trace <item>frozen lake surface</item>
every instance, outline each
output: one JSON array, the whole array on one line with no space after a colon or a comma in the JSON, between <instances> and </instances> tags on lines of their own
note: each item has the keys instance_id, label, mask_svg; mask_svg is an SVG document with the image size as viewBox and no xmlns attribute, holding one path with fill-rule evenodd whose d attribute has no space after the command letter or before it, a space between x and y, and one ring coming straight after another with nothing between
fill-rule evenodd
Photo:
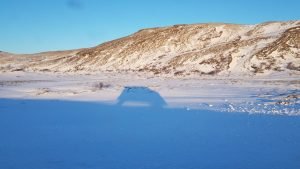
<instances>
[{"instance_id":1,"label":"frozen lake surface","mask_svg":"<svg viewBox=\"0 0 300 169\"><path fill-rule=\"evenodd\" d=\"M268 115L262 114L230 113L215 112L206 110L189 110L182 108L164 108L159 96L154 94L150 100L156 97L155 101L145 106L137 105L127 105L123 102L133 102L132 95L127 94L119 96L119 102L115 104L108 104L92 102L41 100L0 99L0 169L7 169L147 169L215 169L226 168L235 169L239 168L246 169L264 169L268 168L277 169L300 169L300 116ZM146 98L142 103L148 103Z\"/></svg>"}]
</instances>

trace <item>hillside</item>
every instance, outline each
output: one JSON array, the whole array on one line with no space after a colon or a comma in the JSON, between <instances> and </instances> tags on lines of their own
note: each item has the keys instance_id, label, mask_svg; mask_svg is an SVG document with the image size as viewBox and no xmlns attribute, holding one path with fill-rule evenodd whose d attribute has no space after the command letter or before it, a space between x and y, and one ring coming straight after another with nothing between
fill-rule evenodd
<instances>
[{"instance_id":1,"label":"hillside","mask_svg":"<svg viewBox=\"0 0 300 169\"><path fill-rule=\"evenodd\" d=\"M101 45L90 48L66 51L49 52L27 55L17 55L8 53L0 52L0 72L23 71L78 72L101 72L105 71L112 72L128 71L137 72L145 72L153 74L182 76L193 75L229 75L233 74L246 75L253 75L257 74L266 75L279 72L286 72L290 74L299 74L300 70L300 21L292 21L288 22L271 22L254 25L245 25L214 23L206 24L176 25L168 27L145 29L139 31L129 36L101 44Z\"/></svg>"}]
</instances>

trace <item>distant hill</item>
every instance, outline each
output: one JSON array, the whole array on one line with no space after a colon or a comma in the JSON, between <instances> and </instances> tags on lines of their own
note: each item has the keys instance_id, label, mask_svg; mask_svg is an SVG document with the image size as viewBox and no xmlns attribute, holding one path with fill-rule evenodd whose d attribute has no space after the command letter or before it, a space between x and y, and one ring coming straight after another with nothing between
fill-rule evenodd
<instances>
[{"instance_id":1,"label":"distant hill","mask_svg":"<svg viewBox=\"0 0 300 169\"><path fill-rule=\"evenodd\" d=\"M197 75L195 76L208 75L238 74L253 75L259 74L266 75L272 73L283 72L287 72L291 74L299 74L300 70L300 21L291 21L287 22L270 22L254 25L243 25L216 23L184 25L176 25L167 27L144 29L126 37L104 43L96 47L66 51L48 52L29 55L18 55L0 52L0 71L4 72L11 71L32 71L71 72L122 71L143 72L158 75L167 75L178 76Z\"/></svg>"}]
</instances>

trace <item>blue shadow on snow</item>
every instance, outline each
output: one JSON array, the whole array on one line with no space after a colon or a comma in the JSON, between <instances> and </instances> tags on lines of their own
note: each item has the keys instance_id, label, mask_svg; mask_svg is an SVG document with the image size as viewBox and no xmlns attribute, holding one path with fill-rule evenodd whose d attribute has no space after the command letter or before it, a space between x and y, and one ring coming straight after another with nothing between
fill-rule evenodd
<instances>
[{"instance_id":1,"label":"blue shadow on snow","mask_svg":"<svg viewBox=\"0 0 300 169\"><path fill-rule=\"evenodd\" d=\"M289 169L300 169L300 117L264 115L251 115L239 113L225 113L200 110L189 110L178 108L164 108L165 102L156 91L141 87L136 88L132 87L124 89L120 96L116 105L109 105L101 103L49 100L30 100L0 99L0 169L38 169L42 168L57 169L64 168L83 169L136 169L140 168L151 169L215 169L224 168L263 169L267 168L278 169L284 168ZM147 103L148 107L122 106L129 101Z\"/></svg>"}]
</instances>

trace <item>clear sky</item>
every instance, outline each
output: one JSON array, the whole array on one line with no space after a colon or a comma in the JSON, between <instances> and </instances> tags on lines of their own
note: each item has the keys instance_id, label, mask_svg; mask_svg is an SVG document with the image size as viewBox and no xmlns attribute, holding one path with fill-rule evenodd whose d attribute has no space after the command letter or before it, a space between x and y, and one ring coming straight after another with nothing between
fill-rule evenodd
<instances>
[{"instance_id":1,"label":"clear sky","mask_svg":"<svg viewBox=\"0 0 300 169\"><path fill-rule=\"evenodd\" d=\"M30 53L53 50L61 50L95 46L103 42L125 36L143 28L163 26L178 24L217 22L252 24L267 21L296 20L300 19L300 0L195 0L149 0L147 1L139 0L38 0L0 0L0 50L15 53Z\"/></svg>"}]
</instances>

